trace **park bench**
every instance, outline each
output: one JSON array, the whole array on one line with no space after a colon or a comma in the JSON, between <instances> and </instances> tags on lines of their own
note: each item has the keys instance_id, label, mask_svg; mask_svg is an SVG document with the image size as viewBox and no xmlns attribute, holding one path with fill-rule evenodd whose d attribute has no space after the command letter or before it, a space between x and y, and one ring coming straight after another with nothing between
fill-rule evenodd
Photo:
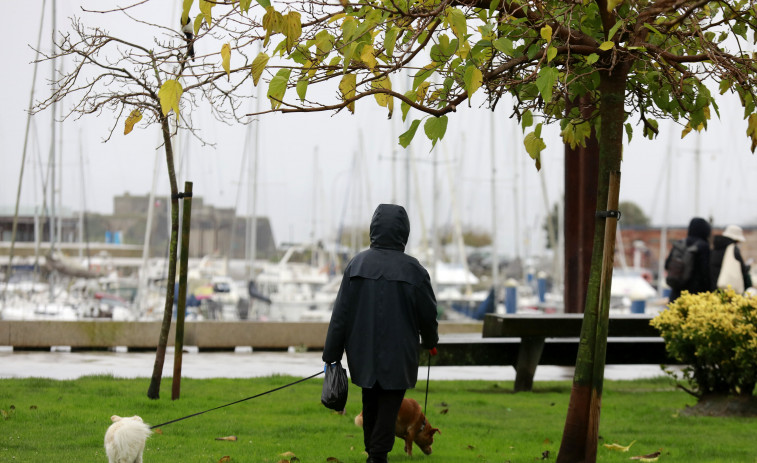
<instances>
[{"instance_id":1,"label":"park bench","mask_svg":"<svg viewBox=\"0 0 757 463\"><path fill-rule=\"evenodd\" d=\"M583 314L508 314L502 315L488 314L484 319L482 336L467 334L441 336L437 365L513 365L516 371L514 391L528 391L532 389L534 376L537 365L575 366ZM646 314L612 315L609 320L606 365L679 364L668 355L663 340L656 329L649 324L652 317Z\"/></svg>"}]
</instances>

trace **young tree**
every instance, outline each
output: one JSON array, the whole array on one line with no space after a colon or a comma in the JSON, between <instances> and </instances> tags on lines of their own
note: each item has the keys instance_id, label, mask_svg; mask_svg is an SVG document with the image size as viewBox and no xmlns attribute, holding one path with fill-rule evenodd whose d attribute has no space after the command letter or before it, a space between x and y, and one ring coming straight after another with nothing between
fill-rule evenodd
<instances>
[{"instance_id":1,"label":"young tree","mask_svg":"<svg viewBox=\"0 0 757 463\"><path fill-rule=\"evenodd\" d=\"M531 0L387 0L280 2L257 0L266 12L250 10L250 0L231 3L240 11L238 35L262 39L263 46L250 67L256 85L266 73L271 112L354 111L357 99L372 98L392 116L398 101L403 120L414 110L409 130L398 138L407 147L421 124L432 145L445 135L449 116L461 105L481 104L493 110L506 93L514 98L513 114L527 133L524 143L538 170L545 143L540 135L544 123L559 122L564 143L572 147L583 146L593 132L599 141L599 167L594 247L574 384L558 462L595 461L596 455L618 203L623 135L630 140L635 128L651 139L658 134L658 118L669 118L681 124L684 136L692 130L702 131L718 108L709 84L739 97L749 124L747 135L757 147L757 115L753 98L757 69L749 51L757 23L754 1L650 0L545 1ZM309 86L331 81L339 92L332 101L308 99ZM411 89L403 94L392 89L400 75L408 72L412 75ZM287 95L287 89L294 89L297 96Z\"/></svg>"},{"instance_id":2,"label":"young tree","mask_svg":"<svg viewBox=\"0 0 757 463\"><path fill-rule=\"evenodd\" d=\"M192 113L205 104L219 120L244 120L238 109L250 91L240 92L240 88L247 79L224 82L229 67L228 58L232 47L228 44L218 45L214 53L198 58L189 52L196 41L213 32L214 27L224 23L225 18L211 19L210 11L191 27L193 40L188 40L177 17L175 30L136 19L127 7L106 12L123 15L136 26L150 32L145 34L131 34L128 40L114 35L99 27L88 27L80 19L72 18L70 29L60 32L53 55L43 59L66 59L69 67L52 82L52 94L36 104L34 111L42 111L58 101L70 105L65 117L81 117L89 115L114 117L105 141L109 141L119 127L124 127L124 135L128 135L136 126L160 126L171 191L171 231L168 273L163 317L152 378L147 395L154 399L159 398L160 385L174 302L178 238L180 193L177 185L172 138L180 128L188 130L200 138L192 122ZM188 23L185 15L181 24Z\"/></svg>"}]
</instances>

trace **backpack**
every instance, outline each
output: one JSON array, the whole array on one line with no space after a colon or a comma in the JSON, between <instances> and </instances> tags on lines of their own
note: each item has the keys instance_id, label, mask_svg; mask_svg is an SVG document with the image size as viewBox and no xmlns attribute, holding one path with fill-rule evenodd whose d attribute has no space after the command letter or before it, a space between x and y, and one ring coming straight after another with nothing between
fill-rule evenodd
<instances>
[{"instance_id":1,"label":"backpack","mask_svg":"<svg viewBox=\"0 0 757 463\"><path fill-rule=\"evenodd\" d=\"M687 285L691 278L693 272L695 255L698 249L696 245L687 246L685 240L674 241L669 257L666 262L666 269L667 271L666 282L673 290L681 290Z\"/></svg>"}]
</instances>

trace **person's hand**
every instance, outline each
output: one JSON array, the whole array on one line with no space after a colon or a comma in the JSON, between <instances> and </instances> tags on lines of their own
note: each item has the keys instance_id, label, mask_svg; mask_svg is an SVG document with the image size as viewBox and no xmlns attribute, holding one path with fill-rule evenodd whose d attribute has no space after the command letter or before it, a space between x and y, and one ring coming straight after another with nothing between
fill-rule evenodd
<instances>
[{"instance_id":1,"label":"person's hand","mask_svg":"<svg viewBox=\"0 0 757 463\"><path fill-rule=\"evenodd\" d=\"M436 346L428 351L431 356L436 356L438 353Z\"/></svg>"}]
</instances>

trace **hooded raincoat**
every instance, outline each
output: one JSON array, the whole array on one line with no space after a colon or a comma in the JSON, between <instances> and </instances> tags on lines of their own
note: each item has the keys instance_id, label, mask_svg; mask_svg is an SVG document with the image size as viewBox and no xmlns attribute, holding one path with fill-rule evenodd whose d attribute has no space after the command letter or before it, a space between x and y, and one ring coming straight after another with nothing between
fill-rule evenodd
<instances>
[{"instance_id":1,"label":"hooded raincoat","mask_svg":"<svg viewBox=\"0 0 757 463\"><path fill-rule=\"evenodd\" d=\"M356 255L346 267L333 310L322 357L327 364L340 361L345 350L352 383L364 388L372 388L377 382L384 390L407 389L414 387L417 381L420 347L428 349L435 347L438 341L437 307L428 272L416 259L404 253L410 230L408 217L404 207L382 203L375 211L370 226L370 248Z\"/></svg>"}]
</instances>

